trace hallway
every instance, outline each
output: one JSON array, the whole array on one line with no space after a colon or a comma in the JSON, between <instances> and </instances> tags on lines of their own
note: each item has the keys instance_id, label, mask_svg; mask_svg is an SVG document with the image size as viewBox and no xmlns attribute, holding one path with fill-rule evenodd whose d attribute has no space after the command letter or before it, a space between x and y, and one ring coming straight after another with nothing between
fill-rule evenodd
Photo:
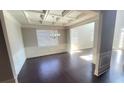
<instances>
[{"instance_id":1,"label":"hallway","mask_svg":"<svg viewBox=\"0 0 124 93\"><path fill-rule=\"evenodd\" d=\"M124 51L116 50L118 51L113 51L111 61L111 68L105 73L99 77L94 76L94 64L92 64L92 49L87 49L85 50L77 51L70 53L72 54L66 53L57 54L45 56L34 58L28 59L23 66L23 67L19 74L18 78L19 82L32 83L92 83L90 82L99 83L115 83L124 82L124 61L123 63L124 57Z\"/></svg>"}]
</instances>

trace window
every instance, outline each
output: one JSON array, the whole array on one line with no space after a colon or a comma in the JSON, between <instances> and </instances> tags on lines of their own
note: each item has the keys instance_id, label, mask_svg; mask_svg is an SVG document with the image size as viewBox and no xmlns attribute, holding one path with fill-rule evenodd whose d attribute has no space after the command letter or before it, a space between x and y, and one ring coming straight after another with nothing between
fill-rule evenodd
<instances>
[{"instance_id":1,"label":"window","mask_svg":"<svg viewBox=\"0 0 124 93\"><path fill-rule=\"evenodd\" d=\"M58 37L61 35L57 33L59 32L56 30L37 30L37 34L38 46L39 47L53 46L57 46L58 44Z\"/></svg>"}]
</instances>

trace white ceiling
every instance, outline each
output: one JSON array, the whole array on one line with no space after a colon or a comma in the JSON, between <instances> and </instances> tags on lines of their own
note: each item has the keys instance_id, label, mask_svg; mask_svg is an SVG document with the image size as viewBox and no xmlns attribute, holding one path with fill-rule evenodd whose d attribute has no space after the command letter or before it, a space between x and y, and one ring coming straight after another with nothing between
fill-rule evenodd
<instances>
[{"instance_id":1,"label":"white ceiling","mask_svg":"<svg viewBox=\"0 0 124 93\"><path fill-rule=\"evenodd\" d=\"M37 25L48 25L52 26L50 25L59 26L70 26L75 24L86 20L89 19L93 18L97 16L97 12L93 11L81 10L13 10L9 11L11 10L7 11L13 16L23 25L28 25L30 24L34 25L32 24Z\"/></svg>"}]
</instances>

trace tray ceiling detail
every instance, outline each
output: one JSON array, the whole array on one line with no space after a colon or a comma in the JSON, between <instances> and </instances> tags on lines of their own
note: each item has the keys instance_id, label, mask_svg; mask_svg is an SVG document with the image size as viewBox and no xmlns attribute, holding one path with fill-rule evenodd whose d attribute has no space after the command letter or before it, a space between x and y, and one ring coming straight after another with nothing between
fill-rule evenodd
<instances>
[{"instance_id":1,"label":"tray ceiling detail","mask_svg":"<svg viewBox=\"0 0 124 93\"><path fill-rule=\"evenodd\" d=\"M77 10L10 10L12 11L8 11L11 15L15 17L22 25L34 24L35 25L47 25L62 26L68 26L73 25L80 22L84 21L88 19L90 19L97 16L97 13L94 11Z\"/></svg>"}]
</instances>

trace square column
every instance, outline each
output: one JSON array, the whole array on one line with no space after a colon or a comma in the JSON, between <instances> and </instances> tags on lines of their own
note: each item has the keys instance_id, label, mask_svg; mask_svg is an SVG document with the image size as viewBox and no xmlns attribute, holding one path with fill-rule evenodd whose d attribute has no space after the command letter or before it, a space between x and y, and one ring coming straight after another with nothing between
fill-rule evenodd
<instances>
[{"instance_id":1,"label":"square column","mask_svg":"<svg viewBox=\"0 0 124 93\"><path fill-rule=\"evenodd\" d=\"M115 25L116 15L116 11L114 10L102 10L104 11L100 11L99 16L99 20L96 24L97 29L95 33L94 45L95 47L94 52L94 56L95 70L94 74L97 76L101 75L102 74L110 68L110 64L112 51L113 40L114 32Z\"/></svg>"}]
</instances>

